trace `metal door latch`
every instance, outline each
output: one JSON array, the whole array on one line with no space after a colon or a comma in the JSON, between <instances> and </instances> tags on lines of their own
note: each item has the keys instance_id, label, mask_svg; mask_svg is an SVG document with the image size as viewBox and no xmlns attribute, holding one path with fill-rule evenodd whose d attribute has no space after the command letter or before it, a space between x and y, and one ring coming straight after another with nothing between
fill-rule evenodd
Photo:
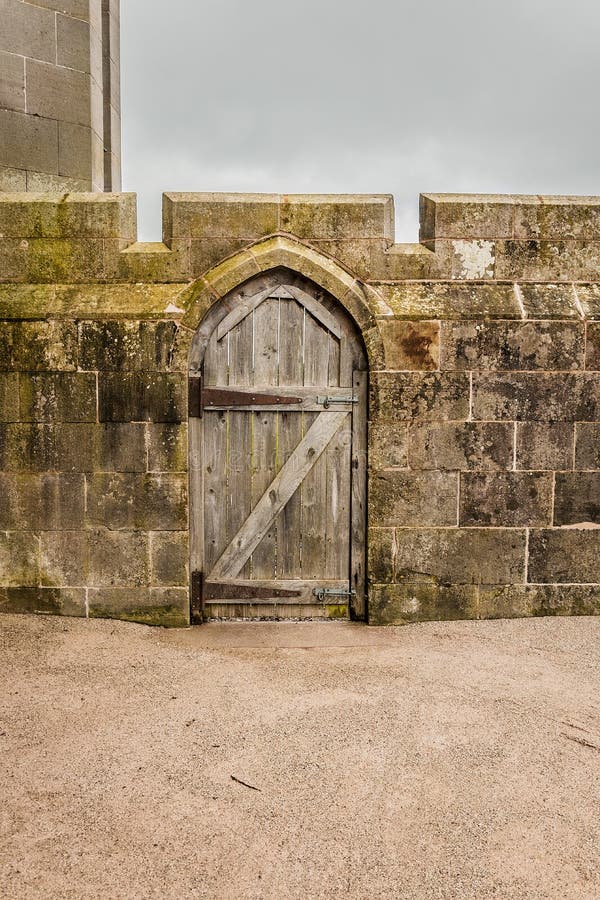
<instances>
[{"instance_id":1,"label":"metal door latch","mask_svg":"<svg viewBox=\"0 0 600 900\"><path fill-rule=\"evenodd\" d=\"M313 593L319 602L323 603L328 597L351 597L357 595L355 590L328 589L320 588L313 589Z\"/></svg>"},{"instance_id":2,"label":"metal door latch","mask_svg":"<svg viewBox=\"0 0 600 900\"><path fill-rule=\"evenodd\" d=\"M358 399L351 396L349 397L337 397L321 396L317 396L317 403L324 406L326 410L333 403L359 403Z\"/></svg>"}]
</instances>

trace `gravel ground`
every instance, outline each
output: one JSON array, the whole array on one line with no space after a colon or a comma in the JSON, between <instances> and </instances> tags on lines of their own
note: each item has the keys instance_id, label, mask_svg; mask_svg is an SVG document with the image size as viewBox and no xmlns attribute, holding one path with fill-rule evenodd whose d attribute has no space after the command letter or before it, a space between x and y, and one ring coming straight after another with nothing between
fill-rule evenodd
<instances>
[{"instance_id":1,"label":"gravel ground","mask_svg":"<svg viewBox=\"0 0 600 900\"><path fill-rule=\"evenodd\" d=\"M340 624L217 624L182 632L167 632L123 623L0 615L0 897L5 898L355 898L600 898L600 619L543 619L520 621L434 623L390 630Z\"/></svg>"}]
</instances>

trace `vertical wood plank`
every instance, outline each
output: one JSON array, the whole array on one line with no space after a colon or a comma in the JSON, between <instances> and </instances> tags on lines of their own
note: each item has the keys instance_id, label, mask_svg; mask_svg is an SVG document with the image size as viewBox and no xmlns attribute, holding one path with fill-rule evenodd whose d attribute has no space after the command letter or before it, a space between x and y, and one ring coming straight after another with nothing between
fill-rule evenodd
<instances>
[{"instance_id":1,"label":"vertical wood plank","mask_svg":"<svg viewBox=\"0 0 600 900\"><path fill-rule=\"evenodd\" d=\"M366 618L366 552L367 530L367 424L368 376L366 371L355 371L353 375L353 392L359 403L353 406L352 423L352 449L351 472L352 483L351 506L351 587L356 593L351 604L352 618L361 619Z\"/></svg>"},{"instance_id":2,"label":"vertical wood plank","mask_svg":"<svg viewBox=\"0 0 600 900\"><path fill-rule=\"evenodd\" d=\"M210 385L218 385L223 386L228 384L228 365L229 337L225 336L221 341L217 341L216 330L210 338L205 354L203 366L203 375L205 384Z\"/></svg>"},{"instance_id":3,"label":"vertical wood plank","mask_svg":"<svg viewBox=\"0 0 600 900\"><path fill-rule=\"evenodd\" d=\"M343 578L350 579L350 536L351 484L350 472L351 462L352 430L351 412L345 418L326 451L326 499L325 540L325 577L330 578Z\"/></svg>"},{"instance_id":4,"label":"vertical wood plank","mask_svg":"<svg viewBox=\"0 0 600 900\"><path fill-rule=\"evenodd\" d=\"M227 545L226 502L227 480L227 412L205 412L203 419L204 438L203 443L204 508L203 512L204 530L204 562L202 567L205 572L210 570Z\"/></svg>"},{"instance_id":5,"label":"vertical wood plank","mask_svg":"<svg viewBox=\"0 0 600 900\"><path fill-rule=\"evenodd\" d=\"M294 299L281 300L280 314L281 332L279 370L279 385L284 386L299 386L303 385L304 361L304 310ZM278 574L280 578L301 578L302 532L302 497L303 485L301 485L282 511L277 522ZM301 412L280 413L279 420L278 451L278 469L283 466L303 437L303 425Z\"/></svg>"}]
</instances>

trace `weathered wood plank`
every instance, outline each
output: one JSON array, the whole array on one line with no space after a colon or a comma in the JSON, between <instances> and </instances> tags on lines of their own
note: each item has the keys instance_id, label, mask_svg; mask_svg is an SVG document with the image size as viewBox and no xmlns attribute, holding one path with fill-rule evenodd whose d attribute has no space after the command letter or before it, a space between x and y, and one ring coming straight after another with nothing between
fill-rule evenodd
<instances>
[{"instance_id":1,"label":"weathered wood plank","mask_svg":"<svg viewBox=\"0 0 600 900\"><path fill-rule=\"evenodd\" d=\"M247 317L251 313L268 297L273 293L273 288L267 288L255 295L242 300L219 324L216 330L216 337L217 341L221 341L227 334Z\"/></svg>"},{"instance_id":2,"label":"weathered wood plank","mask_svg":"<svg viewBox=\"0 0 600 900\"><path fill-rule=\"evenodd\" d=\"M325 307L306 292L297 286L288 286L289 291L298 302L320 323L329 331L337 337L340 338L342 334L341 326L337 318L328 311Z\"/></svg>"},{"instance_id":3,"label":"weathered wood plank","mask_svg":"<svg viewBox=\"0 0 600 900\"><path fill-rule=\"evenodd\" d=\"M343 412L327 412L321 413L306 435L263 495L250 515L245 521L213 568L209 576L213 580L221 578L233 578L238 575L249 557L299 485L319 460L332 437L347 414Z\"/></svg>"},{"instance_id":4,"label":"weathered wood plank","mask_svg":"<svg viewBox=\"0 0 600 900\"><path fill-rule=\"evenodd\" d=\"M368 393L368 376L366 371L355 371L353 375L353 384L355 395L360 402L354 406L352 417L351 499L351 587L356 592L351 604L353 617L362 620L366 615L366 570L367 522L367 415Z\"/></svg>"},{"instance_id":5,"label":"weathered wood plank","mask_svg":"<svg viewBox=\"0 0 600 900\"><path fill-rule=\"evenodd\" d=\"M352 436L351 425L351 415L348 414L330 443L325 454L326 467L326 503L327 513L325 523L325 576L330 577L346 577L349 585L350 573L350 537L349 532L350 510L350 463Z\"/></svg>"},{"instance_id":6,"label":"weathered wood plank","mask_svg":"<svg viewBox=\"0 0 600 900\"><path fill-rule=\"evenodd\" d=\"M227 413L209 412L203 420L195 420L203 423L204 436L203 445L203 472L204 488L203 495L204 549L203 567L207 572L219 557L228 543L227 532Z\"/></svg>"}]
</instances>

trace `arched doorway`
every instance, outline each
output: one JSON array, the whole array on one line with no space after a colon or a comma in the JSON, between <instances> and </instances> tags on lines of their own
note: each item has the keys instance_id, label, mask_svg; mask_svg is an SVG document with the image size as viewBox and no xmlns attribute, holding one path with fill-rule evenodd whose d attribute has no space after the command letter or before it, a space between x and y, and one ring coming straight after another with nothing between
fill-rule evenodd
<instances>
[{"instance_id":1,"label":"arched doorway","mask_svg":"<svg viewBox=\"0 0 600 900\"><path fill-rule=\"evenodd\" d=\"M195 334L191 358L190 385L190 430L192 621L199 622L209 618L366 618L365 580L367 445L367 358L362 339L350 316L333 297L302 276L282 268L251 279L212 307Z\"/></svg>"}]
</instances>

